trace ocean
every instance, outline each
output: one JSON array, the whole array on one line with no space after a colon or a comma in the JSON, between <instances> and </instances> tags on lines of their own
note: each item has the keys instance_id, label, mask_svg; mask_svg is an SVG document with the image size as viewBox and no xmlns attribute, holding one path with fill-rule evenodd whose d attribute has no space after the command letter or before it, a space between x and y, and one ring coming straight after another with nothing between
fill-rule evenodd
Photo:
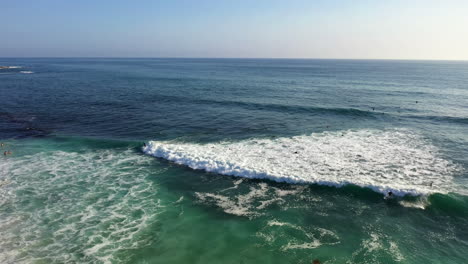
<instances>
[{"instance_id":1,"label":"ocean","mask_svg":"<svg viewBox=\"0 0 468 264\"><path fill-rule=\"evenodd\" d=\"M0 66L14 66L0 69L0 138L2 142L0 164L0 263L311 263L315 260L325 263L468 263L468 62L439 61L243 59L210 59L0 58Z\"/></svg>"}]
</instances>

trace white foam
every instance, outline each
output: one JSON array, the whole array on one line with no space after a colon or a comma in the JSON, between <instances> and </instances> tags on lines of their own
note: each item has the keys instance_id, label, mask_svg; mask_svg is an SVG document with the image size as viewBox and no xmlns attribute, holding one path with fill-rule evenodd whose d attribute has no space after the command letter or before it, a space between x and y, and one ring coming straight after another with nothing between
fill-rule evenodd
<instances>
[{"instance_id":1,"label":"white foam","mask_svg":"<svg viewBox=\"0 0 468 264\"><path fill-rule=\"evenodd\" d=\"M156 200L157 190L152 181L146 179L151 174L154 167L150 167L151 159L134 153L130 150L105 151L83 153L58 151L43 153L22 157L11 157L0 162L0 181L9 183L0 187L0 206L6 205L16 210L0 210L0 263L28 263L35 262L72 263L85 262L113 263L123 261L116 257L116 253L125 250L144 247L153 239L146 229L155 222L158 214L162 212L162 206Z\"/></svg>"},{"instance_id":2,"label":"white foam","mask_svg":"<svg viewBox=\"0 0 468 264\"><path fill-rule=\"evenodd\" d=\"M294 189L290 190L278 189L280 188L275 188L276 195L280 197L292 195L295 195L300 193L305 190L303 186L296 186Z\"/></svg>"},{"instance_id":3,"label":"white foam","mask_svg":"<svg viewBox=\"0 0 468 264\"><path fill-rule=\"evenodd\" d=\"M221 190L221 192L224 192L230 190L234 190L238 188L239 186L243 181L242 179L238 180L233 182L234 186Z\"/></svg>"},{"instance_id":4,"label":"white foam","mask_svg":"<svg viewBox=\"0 0 468 264\"><path fill-rule=\"evenodd\" d=\"M184 196L180 196L180 198L176 201L173 203L176 204L180 203L184 200Z\"/></svg>"},{"instance_id":5,"label":"white foam","mask_svg":"<svg viewBox=\"0 0 468 264\"><path fill-rule=\"evenodd\" d=\"M20 71L20 73L27 74L31 74L35 72L30 71Z\"/></svg>"},{"instance_id":6,"label":"white foam","mask_svg":"<svg viewBox=\"0 0 468 264\"><path fill-rule=\"evenodd\" d=\"M299 228L301 227L297 227L297 226L287 222L283 222L275 220L271 220L267 222L267 226L286 226L291 227L295 229L301 230L303 230Z\"/></svg>"},{"instance_id":7,"label":"white foam","mask_svg":"<svg viewBox=\"0 0 468 264\"><path fill-rule=\"evenodd\" d=\"M239 216L243 216L252 217L262 214L253 208L257 198L266 198L268 190L266 183L261 183L257 185L260 188L251 187L249 192L245 194L236 196L232 198L223 195L211 193L204 193L196 192L195 194L200 201L205 202L213 202L219 207L226 213ZM269 201L267 200L265 205L263 202L255 209L263 209L275 201Z\"/></svg>"},{"instance_id":8,"label":"white foam","mask_svg":"<svg viewBox=\"0 0 468 264\"><path fill-rule=\"evenodd\" d=\"M269 220L264 228L259 232L256 233L257 237L262 238L269 244L278 242L284 245L279 248L283 251L294 250L312 249L324 245L334 245L340 243L340 238L333 231L315 226L311 227L307 225L297 225L287 222L279 221L275 219L273 220ZM288 244L284 244L285 240Z\"/></svg>"},{"instance_id":9,"label":"white foam","mask_svg":"<svg viewBox=\"0 0 468 264\"><path fill-rule=\"evenodd\" d=\"M398 246L396 242L392 241L392 238L387 235L376 232L378 229L370 232L368 238L361 241L361 246L353 253L351 257L351 261L356 261L356 259L362 260L364 259L366 263L378 263L377 256L381 255L385 255L396 262L400 262L405 259ZM371 227L369 228L372 230L375 228Z\"/></svg>"},{"instance_id":10,"label":"white foam","mask_svg":"<svg viewBox=\"0 0 468 264\"><path fill-rule=\"evenodd\" d=\"M3 66L5 67L1 68L0 69L15 69L22 68L24 67L18 66Z\"/></svg>"},{"instance_id":11,"label":"white foam","mask_svg":"<svg viewBox=\"0 0 468 264\"><path fill-rule=\"evenodd\" d=\"M284 251L294 249L313 249L318 247L322 245L319 240L313 240L312 242L304 243L299 244L295 243L288 242L288 244L280 248Z\"/></svg>"},{"instance_id":12,"label":"white foam","mask_svg":"<svg viewBox=\"0 0 468 264\"><path fill-rule=\"evenodd\" d=\"M403 200L399 201L399 204L402 206L409 208L413 208L425 210L430 204L429 199L428 201L427 197L420 197L418 200L414 201L407 201Z\"/></svg>"},{"instance_id":13,"label":"white foam","mask_svg":"<svg viewBox=\"0 0 468 264\"><path fill-rule=\"evenodd\" d=\"M441 157L437 148L421 136L411 131L401 129L388 131L376 130L367 130L317 133L309 135L271 139L254 139L237 142L225 142L206 144L198 144L161 141L151 141L142 149L147 154L166 159L193 168L221 174L250 178L268 179L280 182L297 183L310 183L334 186L340 186L351 184L369 188L382 193L392 192L396 195L412 194L417 195L435 192L445 193L456 190L452 180L454 175L462 168Z\"/></svg>"}]
</instances>

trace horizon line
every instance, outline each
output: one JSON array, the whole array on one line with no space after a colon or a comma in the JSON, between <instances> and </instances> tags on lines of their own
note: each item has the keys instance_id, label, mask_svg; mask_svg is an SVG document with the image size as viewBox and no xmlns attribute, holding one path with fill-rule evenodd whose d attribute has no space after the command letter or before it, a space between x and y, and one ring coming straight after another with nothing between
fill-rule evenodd
<instances>
[{"instance_id":1,"label":"horizon line","mask_svg":"<svg viewBox=\"0 0 468 264\"><path fill-rule=\"evenodd\" d=\"M8 56L6 57L0 56L0 59L241 59L274 60L344 60L381 61L444 61L463 62L467 62L468 59L422 59L384 58L330 58L308 57L301 57L303 58L295 57L167 57L163 56L159 57L129 56L69 56L19 56L21 57Z\"/></svg>"}]
</instances>

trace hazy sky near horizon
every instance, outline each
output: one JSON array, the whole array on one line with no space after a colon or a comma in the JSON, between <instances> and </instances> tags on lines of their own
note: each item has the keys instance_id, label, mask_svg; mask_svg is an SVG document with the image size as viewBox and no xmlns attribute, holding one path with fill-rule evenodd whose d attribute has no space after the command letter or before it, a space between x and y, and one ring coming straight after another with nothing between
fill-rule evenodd
<instances>
[{"instance_id":1,"label":"hazy sky near horizon","mask_svg":"<svg viewBox=\"0 0 468 264\"><path fill-rule=\"evenodd\" d=\"M160 1L142 0L136 1L114 0L103 1L85 0L75 1L53 0L0 0L0 57L234 57L281 58L435 59L468 60L468 0L340 0L313 1L309 0L240 0L236 1L220 0L174 0Z\"/></svg>"}]
</instances>

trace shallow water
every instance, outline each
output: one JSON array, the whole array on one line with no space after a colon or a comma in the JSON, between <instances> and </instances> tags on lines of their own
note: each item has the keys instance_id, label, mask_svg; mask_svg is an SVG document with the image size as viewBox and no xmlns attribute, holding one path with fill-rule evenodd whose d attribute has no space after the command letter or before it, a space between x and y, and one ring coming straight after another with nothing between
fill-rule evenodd
<instances>
[{"instance_id":1,"label":"shallow water","mask_svg":"<svg viewBox=\"0 0 468 264\"><path fill-rule=\"evenodd\" d=\"M4 145L2 151L11 150L12 154L0 159L0 263L311 263L314 258L329 263L463 263L468 261L468 106L468 62L315 60L153 59L0 59L0 65L20 66L0 70L0 136ZM383 199L388 190L396 194L394 199Z\"/></svg>"}]
</instances>

